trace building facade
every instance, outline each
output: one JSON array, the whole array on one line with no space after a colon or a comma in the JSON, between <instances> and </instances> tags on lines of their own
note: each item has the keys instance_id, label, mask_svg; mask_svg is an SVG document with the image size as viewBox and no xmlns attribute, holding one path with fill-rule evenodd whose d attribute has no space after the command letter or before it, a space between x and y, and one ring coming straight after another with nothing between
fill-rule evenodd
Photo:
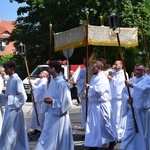
<instances>
[{"instance_id":1,"label":"building facade","mask_svg":"<svg viewBox=\"0 0 150 150\"><path fill-rule=\"evenodd\" d=\"M6 21L0 20L0 57L5 55L12 54L15 52L15 48L13 44L13 42L11 42L8 44L6 44L8 40L8 37L9 39L11 33L15 27L15 26L14 22L10 21Z\"/></svg>"}]
</instances>

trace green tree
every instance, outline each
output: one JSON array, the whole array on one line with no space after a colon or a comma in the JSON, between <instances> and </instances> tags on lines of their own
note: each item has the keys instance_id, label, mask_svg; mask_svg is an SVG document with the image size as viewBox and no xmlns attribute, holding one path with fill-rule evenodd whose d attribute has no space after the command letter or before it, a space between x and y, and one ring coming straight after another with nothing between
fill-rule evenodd
<instances>
[{"instance_id":1,"label":"green tree","mask_svg":"<svg viewBox=\"0 0 150 150\"><path fill-rule=\"evenodd\" d=\"M6 62L11 60L15 61L17 65L16 68L16 73L22 78L20 79L24 79L27 75L24 62L23 58L19 55L17 55L10 54L0 57L0 65L2 65Z\"/></svg>"},{"instance_id":2,"label":"green tree","mask_svg":"<svg viewBox=\"0 0 150 150\"><path fill-rule=\"evenodd\" d=\"M125 27L139 27L139 17L143 18L144 31L148 45L149 46L148 42L150 37L149 22L150 24L150 12L149 8L150 4L149 0L144 1L142 0L121 0L123 1L115 0L100 1L98 0L81 0L83 1L75 0L11 0L11 2L15 1L19 3L26 2L27 6L18 8L17 14L18 12L18 17L16 21L16 28L11 35L10 40L17 41L16 45L22 42L26 45L27 49L27 58L29 62L32 62L31 67L40 64L45 63L46 60L49 59L50 39L50 34L49 27L50 21L53 26L53 32L60 32L79 26L85 23L86 17L85 11L88 10L89 12L89 23L93 25L101 25L99 16L102 15L103 19L104 25L109 26L109 21L108 19L111 12L114 11L119 15L120 22L120 26ZM146 63L145 55L142 38L141 32L139 29L139 46L135 48L123 48L126 66L130 69L127 71L131 72L135 63L142 61L145 65ZM115 60L119 58L118 49L117 47L106 47L106 51L107 59L110 64L113 64ZM76 49L73 55L70 59L71 62L77 62L77 58L81 63L83 57L85 57L85 47ZM98 51L98 55L102 57L104 56L103 47L90 46L89 48L91 52L93 51ZM54 53L52 50L52 59L65 59L61 52ZM28 14L24 17L23 14Z\"/></svg>"}]
</instances>

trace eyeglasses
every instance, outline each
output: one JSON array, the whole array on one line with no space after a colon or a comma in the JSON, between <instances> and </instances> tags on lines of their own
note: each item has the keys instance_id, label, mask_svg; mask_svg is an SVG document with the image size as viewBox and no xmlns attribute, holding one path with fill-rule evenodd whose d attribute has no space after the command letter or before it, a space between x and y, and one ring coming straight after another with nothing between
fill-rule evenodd
<instances>
[{"instance_id":1,"label":"eyeglasses","mask_svg":"<svg viewBox=\"0 0 150 150\"><path fill-rule=\"evenodd\" d=\"M135 69L135 71L144 71L146 69Z\"/></svg>"}]
</instances>

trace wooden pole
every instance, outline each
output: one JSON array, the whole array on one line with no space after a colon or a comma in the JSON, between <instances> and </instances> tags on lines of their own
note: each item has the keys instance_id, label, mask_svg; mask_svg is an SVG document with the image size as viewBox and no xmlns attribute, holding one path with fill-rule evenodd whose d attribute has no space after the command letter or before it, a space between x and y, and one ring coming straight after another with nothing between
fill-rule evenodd
<instances>
[{"instance_id":1,"label":"wooden pole","mask_svg":"<svg viewBox=\"0 0 150 150\"><path fill-rule=\"evenodd\" d=\"M88 65L89 61L88 63L89 57L89 52L88 47L89 49L88 40L88 31L89 17L89 13L90 12L86 11L86 27L85 25L86 29L86 83L88 83ZM88 110L88 99L87 95L88 93L88 89L86 89L86 99L87 97L86 102L86 118L87 120Z\"/></svg>"},{"instance_id":2,"label":"wooden pole","mask_svg":"<svg viewBox=\"0 0 150 150\"><path fill-rule=\"evenodd\" d=\"M117 37L118 44L119 48L119 52L121 60L123 64L124 70L123 68L124 72L125 80L127 80L126 69L124 60L123 55L122 49L121 46L119 37L119 33L116 33ZM137 134L138 132L138 128L137 123L135 117L134 109L132 104L130 104L132 112L132 114L134 122L135 130ZM129 87L127 87L127 91L128 91L129 98L131 98L131 95Z\"/></svg>"},{"instance_id":3,"label":"wooden pole","mask_svg":"<svg viewBox=\"0 0 150 150\"><path fill-rule=\"evenodd\" d=\"M52 50L52 26L51 21L49 25L50 29L50 39L49 52L49 60L51 60Z\"/></svg>"},{"instance_id":4,"label":"wooden pole","mask_svg":"<svg viewBox=\"0 0 150 150\"><path fill-rule=\"evenodd\" d=\"M31 91L31 95L33 104L35 111L35 112L37 123L40 127L40 123L38 117L37 109L36 104L33 93L32 85L30 85ZM28 66L28 64L25 56L23 57L24 59L25 64L28 77L29 81L31 80L29 71Z\"/></svg>"},{"instance_id":5,"label":"wooden pole","mask_svg":"<svg viewBox=\"0 0 150 150\"><path fill-rule=\"evenodd\" d=\"M103 46L104 56L105 61L106 59L106 48L107 47ZM101 25L102 27L104 25L103 18L102 14L100 17Z\"/></svg>"},{"instance_id":6,"label":"wooden pole","mask_svg":"<svg viewBox=\"0 0 150 150\"><path fill-rule=\"evenodd\" d=\"M150 72L150 66L149 53L147 46L145 37L143 28L142 19L141 17L139 18L140 22L140 27L142 32L142 36L144 45L145 52L146 54L147 62L149 70Z\"/></svg>"}]
</instances>

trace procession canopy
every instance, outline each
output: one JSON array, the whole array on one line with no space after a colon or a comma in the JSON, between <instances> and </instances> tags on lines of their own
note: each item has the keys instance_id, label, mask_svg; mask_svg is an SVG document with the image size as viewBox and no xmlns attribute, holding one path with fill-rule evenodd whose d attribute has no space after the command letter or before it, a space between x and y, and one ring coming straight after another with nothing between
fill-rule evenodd
<instances>
[{"instance_id":1,"label":"procession canopy","mask_svg":"<svg viewBox=\"0 0 150 150\"><path fill-rule=\"evenodd\" d=\"M55 33L54 37L55 47L54 45L55 52L73 48L77 48L81 47L86 46L86 26L79 26L79 27L68 30L63 32L57 33ZM118 46L118 43L116 35L113 30L106 26L98 26L88 25L88 43L89 45L106 46ZM123 27L116 29L115 33L116 32L119 32L120 42L122 47L131 47L138 46L138 28L121 28Z\"/></svg>"}]
</instances>

